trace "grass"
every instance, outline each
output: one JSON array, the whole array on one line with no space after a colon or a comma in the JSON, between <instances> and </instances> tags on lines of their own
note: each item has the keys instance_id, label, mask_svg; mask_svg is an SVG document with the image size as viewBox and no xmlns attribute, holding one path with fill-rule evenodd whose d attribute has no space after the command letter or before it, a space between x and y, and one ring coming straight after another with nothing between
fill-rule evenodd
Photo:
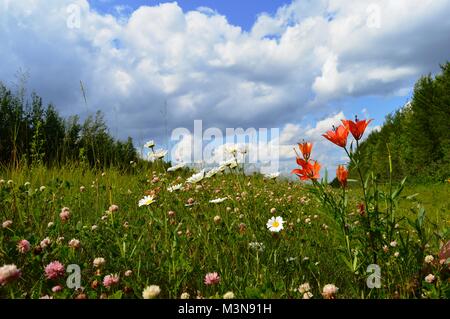
<instances>
[{"instance_id":1,"label":"grass","mask_svg":"<svg viewBox=\"0 0 450 319\"><path fill-rule=\"evenodd\" d=\"M166 190L168 186L184 182L192 173L186 170L167 173L161 166L138 168L128 173L114 169L98 171L73 166L57 169L39 168L3 171L0 175L3 180L0 190L0 221L13 220L12 227L0 229L0 264L14 264L21 269L22 276L17 280L0 287L0 298L39 298L45 296L56 298L142 298L142 289L151 284L161 286L160 298L178 298L186 291L191 297L220 298L230 290L238 298L303 298L297 289L301 283L309 282L314 298L321 298L322 286L334 283L339 289L338 298L391 298L399 294L403 298L413 297L407 288L412 277L399 278L395 285L386 281L382 289L374 290L364 288L366 274L352 272L341 256L345 246L345 240L334 220L323 211L321 204L310 195L305 185L298 182L266 180L261 175L245 176L238 174L219 175L194 185L184 184L184 190L171 193ZM404 201L400 208L400 214L411 215L410 208L422 202L426 209L431 231L448 230L450 214L450 183L428 186L408 186L403 195L420 194ZM44 267L55 259L67 266L74 263L81 267L81 290L70 289L65 285L69 273L57 280L45 279ZM273 216L282 216L286 223L281 233L270 233L265 224ZM107 274L118 274L121 278L117 285L107 288L100 283ZM206 286L203 281L206 273L216 272L221 276L219 285ZM138 201L146 194L154 194L157 201L147 207L138 207ZM17 251L17 243L23 238L30 242L31 250L23 255ZM70 208L70 220L62 222L59 215L63 207ZM400 258L389 256L394 277L396 266L405 262ZM434 241L427 249L427 253L436 255L439 250L439 241ZM93 260L98 257L105 258L106 264L98 269L93 266ZM75 249L67 246L70 239L78 239L82 247ZM52 244L42 250L39 244L47 236ZM253 242L263 243L264 249L259 250L250 247ZM64 288L61 292L53 293L51 288L60 283ZM226 201L216 204L208 203L212 199L226 197ZM119 211L109 212L110 205L118 205ZM356 207L357 201L353 195L349 207ZM132 270L131 276L124 276L127 270Z\"/></svg>"}]
</instances>

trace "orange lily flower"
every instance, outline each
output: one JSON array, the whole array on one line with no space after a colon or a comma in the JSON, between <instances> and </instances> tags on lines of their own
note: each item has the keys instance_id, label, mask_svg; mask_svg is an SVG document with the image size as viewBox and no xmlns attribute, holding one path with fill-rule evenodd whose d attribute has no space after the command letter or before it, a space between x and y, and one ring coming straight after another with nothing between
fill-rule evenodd
<instances>
[{"instance_id":1,"label":"orange lily flower","mask_svg":"<svg viewBox=\"0 0 450 319\"><path fill-rule=\"evenodd\" d=\"M348 170L343 165L339 165L337 169L336 174L338 180L342 186L343 187L345 188L347 185Z\"/></svg>"},{"instance_id":2,"label":"orange lily flower","mask_svg":"<svg viewBox=\"0 0 450 319\"><path fill-rule=\"evenodd\" d=\"M326 138L333 143L341 147L345 148L347 143L347 139L349 131L344 125L340 125L337 129L333 128L335 129L328 131L324 134L322 136Z\"/></svg>"},{"instance_id":3,"label":"orange lily flower","mask_svg":"<svg viewBox=\"0 0 450 319\"><path fill-rule=\"evenodd\" d=\"M311 161L307 162L302 160L302 159L297 158L297 160L298 164L300 159L302 169L295 169L291 172L295 174L302 180L315 180L321 177L319 173L321 166L317 161Z\"/></svg>"},{"instance_id":4,"label":"orange lily flower","mask_svg":"<svg viewBox=\"0 0 450 319\"><path fill-rule=\"evenodd\" d=\"M313 144L308 142L304 142L302 143L298 143L299 148L302 154L304 159L307 161L309 160L312 149Z\"/></svg>"},{"instance_id":5,"label":"orange lily flower","mask_svg":"<svg viewBox=\"0 0 450 319\"><path fill-rule=\"evenodd\" d=\"M357 116L355 116L355 122L350 120L342 120L342 121L344 125L351 133L355 139L356 140L360 140L364 133L368 125L372 120L358 120Z\"/></svg>"}]
</instances>

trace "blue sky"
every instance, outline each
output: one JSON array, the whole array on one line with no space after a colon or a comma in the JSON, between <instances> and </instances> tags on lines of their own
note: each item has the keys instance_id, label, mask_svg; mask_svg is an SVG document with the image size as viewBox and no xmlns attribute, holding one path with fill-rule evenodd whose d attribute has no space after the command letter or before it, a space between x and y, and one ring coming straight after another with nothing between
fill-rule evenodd
<instances>
[{"instance_id":1,"label":"blue sky","mask_svg":"<svg viewBox=\"0 0 450 319\"><path fill-rule=\"evenodd\" d=\"M285 173L293 168L293 145L301 139L313 141L315 156L330 172L345 161L341 153L320 136L343 118L366 117L374 119L367 131L378 129L387 114L403 106L411 96L414 84L421 75L437 72L450 55L449 28L447 13L450 9L450 0L425 1L421 0L372 0L350 1L334 0L244 1L222 0L181 0L177 2L105 0L70 0L48 1L21 0L0 3L0 81L14 86L18 69L27 73L29 91L37 91L46 103L53 102L64 117L78 113L82 118L98 110L102 111L113 135L122 139L131 136L139 147L151 138L164 147L172 131L177 128L185 128L192 132L194 120L203 120L203 129L216 128L224 133L226 128L279 128L280 156ZM179 141L172 141L173 158L183 157L194 140L191 135ZM87 107L80 89L80 80L86 91Z\"/></svg>"},{"instance_id":2,"label":"blue sky","mask_svg":"<svg viewBox=\"0 0 450 319\"><path fill-rule=\"evenodd\" d=\"M231 24L240 26L245 30L250 30L258 15L263 12L274 14L279 7L290 3L290 1L284 0L210 0L178 0L177 3L186 11L194 10L200 7L207 7L217 11L221 14L226 16L228 20ZM90 0L89 2L92 6L94 8L100 12L116 14L115 6L122 6L125 4L133 10L138 8L139 6L146 5L154 6L164 2L170 2L172 1L149 0L130 0L126 1L118 0ZM130 13L130 8L126 10Z\"/></svg>"}]
</instances>

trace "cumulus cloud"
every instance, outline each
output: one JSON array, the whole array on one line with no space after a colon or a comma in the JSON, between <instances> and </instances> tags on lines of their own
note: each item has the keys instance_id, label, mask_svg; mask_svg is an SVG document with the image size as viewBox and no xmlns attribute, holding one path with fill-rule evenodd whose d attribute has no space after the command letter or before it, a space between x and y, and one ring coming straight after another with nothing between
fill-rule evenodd
<instances>
[{"instance_id":1,"label":"cumulus cloud","mask_svg":"<svg viewBox=\"0 0 450 319\"><path fill-rule=\"evenodd\" d=\"M306 114L318 118L331 113L330 104L348 97L399 94L406 93L419 75L434 71L450 54L448 13L450 9L450 0L376 0L352 2L340 0L296 1L279 8L275 14L260 14L249 32L230 24L225 16L207 7L185 13L176 2L132 9L124 5L115 8L116 15L102 14L92 9L86 0L37 1L30 0L14 1L3 0L0 4L0 62L0 79L8 83L19 68L28 71L30 88L36 90L48 101L53 101L65 115L102 109L111 128L122 138L129 135L139 142L152 138L163 142L165 133L177 127L192 127L194 119L202 119L205 126L225 127L283 127L280 144L290 144L302 135L315 140L319 131L343 114L334 112L329 119L299 126ZM69 19L77 19L73 6L79 10L79 27L68 26ZM86 108L80 89L80 79L86 88L88 104ZM330 157L325 153L322 160L331 162Z\"/></svg>"}]
</instances>

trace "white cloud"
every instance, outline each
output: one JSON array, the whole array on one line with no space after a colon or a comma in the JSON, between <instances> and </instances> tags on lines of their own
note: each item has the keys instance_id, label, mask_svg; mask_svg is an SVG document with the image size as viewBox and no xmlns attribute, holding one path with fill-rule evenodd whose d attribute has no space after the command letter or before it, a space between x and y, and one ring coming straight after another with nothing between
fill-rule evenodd
<instances>
[{"instance_id":1,"label":"white cloud","mask_svg":"<svg viewBox=\"0 0 450 319\"><path fill-rule=\"evenodd\" d=\"M249 32L228 23L226 17L206 8L185 12L174 2L137 8L130 16L124 16L126 7L116 7L120 16L101 14L91 9L86 0L39 1L24 0L20 1L3 1L0 5L0 62L0 79L10 81L19 68L29 71L29 86L57 105L64 115L84 112L85 108L79 85L81 79L86 89L89 110L103 109L111 126L124 137L131 135L139 142L150 138L163 139L166 119L170 129L180 126L190 127L195 119L203 119L206 126L229 127L284 127L279 140L291 144L303 135L317 141L323 129L342 113L306 128L299 126L305 114L317 117L330 113L328 104L349 96L405 94L419 75L433 71L448 58L450 51L448 13L450 9L450 0L377 0L352 2L340 0L296 1L282 7L273 15L261 14ZM67 5L77 4L81 10L80 29L67 29ZM165 100L168 106L167 119L163 114ZM331 162L324 147L324 160Z\"/></svg>"}]
</instances>

